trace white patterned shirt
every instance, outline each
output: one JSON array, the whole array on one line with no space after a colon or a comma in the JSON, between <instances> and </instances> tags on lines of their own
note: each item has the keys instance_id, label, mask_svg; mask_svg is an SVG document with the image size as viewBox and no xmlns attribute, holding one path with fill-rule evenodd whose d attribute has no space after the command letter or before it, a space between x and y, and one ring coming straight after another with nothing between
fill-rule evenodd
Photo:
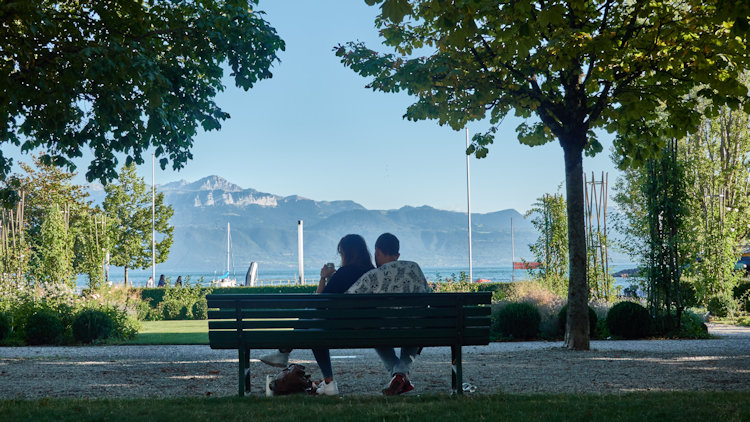
<instances>
[{"instance_id":1,"label":"white patterned shirt","mask_svg":"<svg viewBox=\"0 0 750 422\"><path fill-rule=\"evenodd\" d=\"M384 264L377 268L369 271L360 277L345 293L425 293L432 292L421 269L415 262L407 261L393 261Z\"/></svg>"}]
</instances>

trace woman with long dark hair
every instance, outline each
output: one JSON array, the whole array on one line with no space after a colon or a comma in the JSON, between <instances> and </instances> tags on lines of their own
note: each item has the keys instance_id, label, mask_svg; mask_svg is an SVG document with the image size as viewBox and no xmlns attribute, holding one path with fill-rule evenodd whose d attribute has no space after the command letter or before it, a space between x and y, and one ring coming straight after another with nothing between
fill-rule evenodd
<instances>
[{"instance_id":1,"label":"woman with long dark hair","mask_svg":"<svg viewBox=\"0 0 750 422\"><path fill-rule=\"evenodd\" d=\"M321 277L317 291L319 293L343 293L366 272L375 268L372 262L371 255L362 236L355 234L348 234L341 239L337 247L339 255L341 256L341 265L338 270L328 265L324 266L321 270Z\"/></svg>"},{"instance_id":2,"label":"woman with long dark hair","mask_svg":"<svg viewBox=\"0 0 750 422\"><path fill-rule=\"evenodd\" d=\"M338 245L338 252L341 257L341 265L338 270L328 265L324 266L321 270L321 278L317 289L317 293L344 293L365 273L375 268L372 262L371 255L362 236L354 234L348 234L341 239ZM317 387L317 394L330 395L339 395L337 385L333 378L329 349L312 349L313 353L324 377L324 382Z\"/></svg>"},{"instance_id":3,"label":"woman with long dark hair","mask_svg":"<svg viewBox=\"0 0 750 422\"><path fill-rule=\"evenodd\" d=\"M337 249L341 259L341 264L337 271L332 263L323 266L319 283L317 293L344 293L365 273L375 268L372 262L371 255L362 236L355 234L348 234L340 240ZM324 381L317 389L317 394L332 395L338 395L337 385L333 379L329 349L313 349L313 353L324 377ZM260 357L261 361L272 366L287 367L290 349L280 349L279 351Z\"/></svg>"}]
</instances>

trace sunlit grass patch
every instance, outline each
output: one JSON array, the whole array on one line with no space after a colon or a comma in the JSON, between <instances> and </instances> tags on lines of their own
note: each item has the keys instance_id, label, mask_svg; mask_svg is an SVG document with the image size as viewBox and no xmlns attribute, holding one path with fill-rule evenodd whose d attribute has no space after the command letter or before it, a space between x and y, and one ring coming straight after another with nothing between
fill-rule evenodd
<instances>
[{"instance_id":1,"label":"sunlit grass patch","mask_svg":"<svg viewBox=\"0 0 750 422\"><path fill-rule=\"evenodd\" d=\"M142 326L135 338L121 343L123 344L154 345L178 345L195 344L208 345L208 320L171 320L169 321L142 321Z\"/></svg>"}]
</instances>

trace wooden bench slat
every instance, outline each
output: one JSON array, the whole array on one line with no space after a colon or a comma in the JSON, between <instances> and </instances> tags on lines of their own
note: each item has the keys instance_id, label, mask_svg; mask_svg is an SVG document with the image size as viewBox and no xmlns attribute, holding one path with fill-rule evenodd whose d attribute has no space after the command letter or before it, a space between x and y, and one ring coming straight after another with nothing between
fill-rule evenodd
<instances>
[{"instance_id":1,"label":"wooden bench slat","mask_svg":"<svg viewBox=\"0 0 750 422\"><path fill-rule=\"evenodd\" d=\"M297 329L318 328L322 329L337 328L382 328L397 327L417 329L427 327L445 327L456 328L456 318L396 317L398 318L370 318L338 320L331 320L321 321L317 319L293 319L287 318L281 319L243 320L239 325L243 330L254 329L267 329L280 328ZM224 330L236 330L239 324L236 320L214 320L209 322L209 329ZM489 317L467 317L464 326L482 326L489 325Z\"/></svg>"},{"instance_id":2,"label":"wooden bench slat","mask_svg":"<svg viewBox=\"0 0 750 422\"><path fill-rule=\"evenodd\" d=\"M209 308L219 308L228 307L235 308L239 302L240 308L268 308L272 309L289 308L321 308L338 309L342 308L387 307L401 306L408 307L419 307L429 303L432 307L449 306L454 307L458 304L470 304L483 303L490 304L489 300L485 301L482 295L475 296L474 300L460 296L466 294L442 293L434 293L430 294L402 294L398 297L385 297L381 294L352 295L348 294L286 294L283 302L278 301L278 294L234 295L227 295L219 294L207 295L207 303Z\"/></svg>"},{"instance_id":3,"label":"wooden bench slat","mask_svg":"<svg viewBox=\"0 0 750 422\"><path fill-rule=\"evenodd\" d=\"M426 338L422 340L418 339L404 339L396 342L392 339L385 338L375 339L353 339L345 344L338 345L332 348L329 342L321 341L309 340L286 344L279 346L279 343L265 342L249 347L249 349L277 349L281 347L295 349L303 349L307 350L312 349L368 349L382 347L450 347L455 341L455 337L450 338ZM488 344L487 335L472 337L467 337L462 344L463 346L476 345L480 346ZM211 349L237 349L241 346L236 342L224 344L218 341L211 344Z\"/></svg>"},{"instance_id":4,"label":"wooden bench slat","mask_svg":"<svg viewBox=\"0 0 750 422\"><path fill-rule=\"evenodd\" d=\"M286 293L282 294L274 293L264 293L246 294L242 293L226 294L210 294L206 296L207 300L271 300L283 296L285 300L306 300L324 298L330 298L336 300L343 298L356 301L365 301L373 299L377 299L381 301L388 300L398 300L407 299L413 301L417 298L425 298L430 302L434 302L446 300L461 304L474 303L488 303L491 298L491 292L457 292L455 293L401 293L389 294L375 293L357 294L335 293L315 294L317 293Z\"/></svg>"},{"instance_id":5,"label":"wooden bench slat","mask_svg":"<svg viewBox=\"0 0 750 422\"><path fill-rule=\"evenodd\" d=\"M443 316L456 316L459 310L454 306L437 308L428 307L408 308L408 312L401 308L341 308L337 309L323 308L287 308L267 309L263 308L247 309L243 309L240 314L243 319L262 318L272 317L281 318L289 318L298 316L308 318L333 318L337 317L344 318L373 317L384 316L398 316L407 313L417 316L430 316L434 315ZM223 308L220 310L208 310L210 318L215 318L228 319L237 317L237 313L236 308Z\"/></svg>"},{"instance_id":6,"label":"wooden bench slat","mask_svg":"<svg viewBox=\"0 0 750 422\"><path fill-rule=\"evenodd\" d=\"M344 330L333 336L328 331L328 336L322 337L320 332L304 331L284 332L275 331L253 332L245 332L249 335L240 341L234 331L213 331L209 333L211 347L216 349L227 348L235 349L241 346L251 349L295 348L300 349L323 348L329 349L352 348L370 348L388 346L394 347L407 346L448 346L455 345L457 341L455 330L422 330L425 334L419 335L413 331L405 331L395 330L391 333L384 333L389 330L358 330ZM489 327L470 328L465 331L461 345L488 345Z\"/></svg>"},{"instance_id":7,"label":"wooden bench slat","mask_svg":"<svg viewBox=\"0 0 750 422\"><path fill-rule=\"evenodd\" d=\"M419 329L409 328L371 328L365 329L359 328L325 329L327 330L309 329L294 330L288 329L275 329L249 330L243 331L243 340L250 346L257 341L265 341L269 339L318 339L329 341L332 345L355 338L386 338L397 339L414 337L418 338L437 337L445 338L452 337L454 344L458 336L455 328L437 327ZM464 333L470 333L474 330L482 330L482 327L469 327L464 329ZM212 332L222 332L237 335L235 330L215 330Z\"/></svg>"},{"instance_id":8,"label":"wooden bench slat","mask_svg":"<svg viewBox=\"0 0 750 422\"><path fill-rule=\"evenodd\" d=\"M397 308L390 309L353 309L349 310L313 309L264 309L244 310L240 312L240 318L245 319L290 318L366 318L389 317L398 317L404 314L404 310ZM458 308L409 308L408 314L417 317L455 317L458 313ZM208 310L208 319L237 319L237 314L236 310L221 309L223 310ZM463 307L463 314L469 316L486 316L491 314L491 308L486 306Z\"/></svg>"}]
</instances>

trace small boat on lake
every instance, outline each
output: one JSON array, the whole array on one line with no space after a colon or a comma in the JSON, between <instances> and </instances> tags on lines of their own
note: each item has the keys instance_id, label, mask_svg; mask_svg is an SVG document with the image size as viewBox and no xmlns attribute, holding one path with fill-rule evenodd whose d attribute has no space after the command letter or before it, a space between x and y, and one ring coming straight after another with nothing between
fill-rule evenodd
<instances>
[{"instance_id":1,"label":"small boat on lake","mask_svg":"<svg viewBox=\"0 0 750 422\"><path fill-rule=\"evenodd\" d=\"M231 245L230 224L228 221L227 226L227 252L226 271L219 279L212 280L211 285L214 287L235 287L237 284L236 278L230 276L230 267Z\"/></svg>"}]
</instances>

